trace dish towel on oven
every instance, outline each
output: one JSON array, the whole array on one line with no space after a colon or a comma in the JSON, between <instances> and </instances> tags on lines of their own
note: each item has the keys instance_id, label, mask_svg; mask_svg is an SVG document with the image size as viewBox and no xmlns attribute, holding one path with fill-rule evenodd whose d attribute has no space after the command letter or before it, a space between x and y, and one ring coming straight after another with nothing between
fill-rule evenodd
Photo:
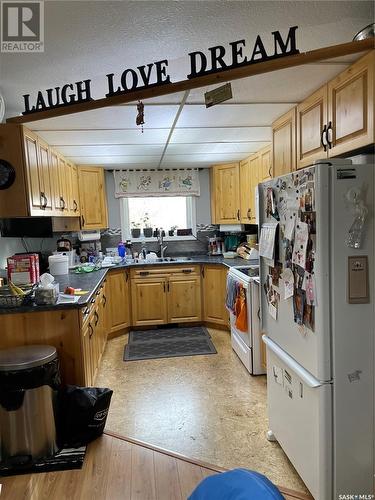
<instances>
[{"instance_id":1,"label":"dish towel on oven","mask_svg":"<svg viewBox=\"0 0 375 500\"><path fill-rule=\"evenodd\" d=\"M246 291L242 285L243 284L239 284L235 304L235 317L236 315L235 325L238 330L242 332L247 332L248 330L247 312L246 295Z\"/></svg>"},{"instance_id":2,"label":"dish towel on oven","mask_svg":"<svg viewBox=\"0 0 375 500\"><path fill-rule=\"evenodd\" d=\"M235 305L237 294L237 284L235 280L231 276L227 276L227 291L226 302L226 306L229 311L233 313L235 312Z\"/></svg>"}]
</instances>

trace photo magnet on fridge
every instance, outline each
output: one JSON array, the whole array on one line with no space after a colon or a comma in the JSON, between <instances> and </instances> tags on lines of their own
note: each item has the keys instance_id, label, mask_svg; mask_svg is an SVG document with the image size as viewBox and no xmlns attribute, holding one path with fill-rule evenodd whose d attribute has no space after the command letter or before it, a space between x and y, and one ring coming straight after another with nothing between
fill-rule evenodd
<instances>
[{"instance_id":1,"label":"photo magnet on fridge","mask_svg":"<svg viewBox=\"0 0 375 500\"><path fill-rule=\"evenodd\" d=\"M305 293L304 291L300 289L296 289L293 299L294 321L299 325L303 325L305 304Z\"/></svg>"}]
</instances>

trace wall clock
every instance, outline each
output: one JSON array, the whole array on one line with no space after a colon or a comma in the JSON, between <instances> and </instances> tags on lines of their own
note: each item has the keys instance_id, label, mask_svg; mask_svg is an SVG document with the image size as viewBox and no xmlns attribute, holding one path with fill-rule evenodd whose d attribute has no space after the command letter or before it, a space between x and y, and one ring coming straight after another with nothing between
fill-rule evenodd
<instances>
[{"instance_id":1,"label":"wall clock","mask_svg":"<svg viewBox=\"0 0 375 500\"><path fill-rule=\"evenodd\" d=\"M1 124L3 120L5 115L5 102L3 97L0 91L0 122Z\"/></svg>"},{"instance_id":2,"label":"wall clock","mask_svg":"<svg viewBox=\"0 0 375 500\"><path fill-rule=\"evenodd\" d=\"M0 190L3 190L9 188L14 182L16 175L15 170L11 164L5 160L0 159Z\"/></svg>"}]
</instances>

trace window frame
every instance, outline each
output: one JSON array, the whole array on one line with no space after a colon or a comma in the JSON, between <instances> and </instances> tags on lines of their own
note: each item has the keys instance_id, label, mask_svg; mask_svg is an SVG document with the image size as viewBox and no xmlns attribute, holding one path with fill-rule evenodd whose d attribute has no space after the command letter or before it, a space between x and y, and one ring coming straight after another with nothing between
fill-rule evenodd
<instances>
[{"instance_id":1,"label":"window frame","mask_svg":"<svg viewBox=\"0 0 375 500\"><path fill-rule=\"evenodd\" d=\"M131 233L129 213L129 205L128 200L130 198L124 197L120 199L120 210L121 232L122 241L130 240L133 242L139 242L144 240L150 242L157 241L157 237L144 237L142 231L140 237L136 238L132 238ZM163 228L166 234L164 238L165 241L195 240L197 231L196 228L196 196L184 196L186 199L186 206L187 226L192 228L192 234L187 236L168 236L168 228Z\"/></svg>"}]
</instances>

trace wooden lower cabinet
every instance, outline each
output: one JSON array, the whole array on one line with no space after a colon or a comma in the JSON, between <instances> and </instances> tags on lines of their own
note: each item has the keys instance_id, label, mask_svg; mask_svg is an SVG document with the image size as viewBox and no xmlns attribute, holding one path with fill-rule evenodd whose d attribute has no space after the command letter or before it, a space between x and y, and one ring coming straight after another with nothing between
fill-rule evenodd
<instances>
[{"instance_id":1,"label":"wooden lower cabinet","mask_svg":"<svg viewBox=\"0 0 375 500\"><path fill-rule=\"evenodd\" d=\"M220 265L203 265L202 268L203 308L203 320L206 322L227 326L229 325L229 317L228 312L225 306L227 269Z\"/></svg>"},{"instance_id":2,"label":"wooden lower cabinet","mask_svg":"<svg viewBox=\"0 0 375 500\"><path fill-rule=\"evenodd\" d=\"M197 276L176 276L170 278L167 285L168 297L168 323L196 321L201 321L201 292L200 275Z\"/></svg>"},{"instance_id":3,"label":"wooden lower cabinet","mask_svg":"<svg viewBox=\"0 0 375 500\"><path fill-rule=\"evenodd\" d=\"M167 283L165 277L159 277L154 277L131 279L132 313L132 321L134 326L147 325L157 325L167 323L168 310L167 309Z\"/></svg>"},{"instance_id":4,"label":"wooden lower cabinet","mask_svg":"<svg viewBox=\"0 0 375 500\"><path fill-rule=\"evenodd\" d=\"M120 330L127 328L131 325L130 304L130 287L129 270L119 269L121 270L112 270L108 273L106 278L107 282L107 287L105 294L107 301L106 307L108 311L107 318L107 330L109 335Z\"/></svg>"},{"instance_id":5,"label":"wooden lower cabinet","mask_svg":"<svg viewBox=\"0 0 375 500\"><path fill-rule=\"evenodd\" d=\"M171 323L199 322L202 318L201 285L200 266L193 265L185 266L166 266L162 268L152 267L138 268L131 270L132 325L137 326L157 325Z\"/></svg>"}]
</instances>

